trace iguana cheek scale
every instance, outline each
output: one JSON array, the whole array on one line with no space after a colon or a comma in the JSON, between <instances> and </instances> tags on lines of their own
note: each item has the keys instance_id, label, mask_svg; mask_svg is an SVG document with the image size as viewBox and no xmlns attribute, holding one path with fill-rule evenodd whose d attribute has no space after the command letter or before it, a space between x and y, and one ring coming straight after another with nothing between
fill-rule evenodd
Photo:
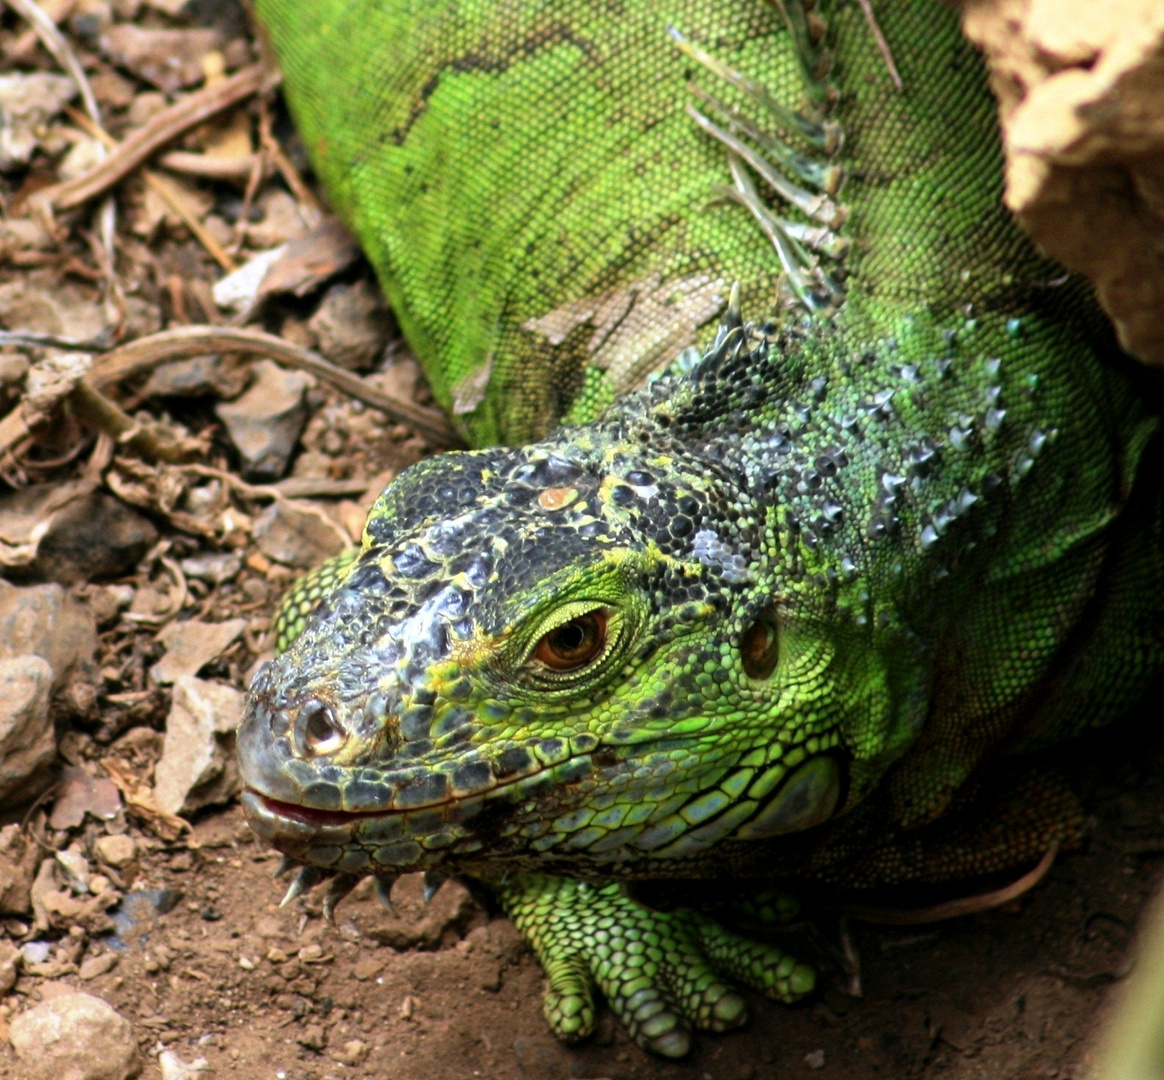
<instances>
[{"instance_id":1,"label":"iguana cheek scale","mask_svg":"<svg viewBox=\"0 0 1164 1080\"><path fill-rule=\"evenodd\" d=\"M1155 421L1104 359L1116 353L1088 295L1038 258L997 204L1000 169L991 98L950 13L924 0L893 5L881 22L906 89L898 94L857 4L730 2L520 5L361 3L260 0L297 120L333 200L358 233L436 392L482 449L425 460L393 482L369 514L361 548L324 565L293 588L278 617L280 655L256 675L238 741L247 815L256 831L303 866L288 897L328 878L326 912L368 873L384 896L399 872L470 873L490 883L547 970L546 1016L559 1036L579 1039L593 1027L592 987L598 987L641 1045L674 1056L690 1046L690 1026L725 1031L746 1016L729 978L790 1001L812 989L812 970L770 945L747 941L692 910L651 911L621 883L651 878L809 880L849 890L988 874L1034 860L1079 832L1069 795L1022 754L1120 715L1163 666L1161 496ZM836 62L826 82L820 15Z\"/></svg>"}]
</instances>

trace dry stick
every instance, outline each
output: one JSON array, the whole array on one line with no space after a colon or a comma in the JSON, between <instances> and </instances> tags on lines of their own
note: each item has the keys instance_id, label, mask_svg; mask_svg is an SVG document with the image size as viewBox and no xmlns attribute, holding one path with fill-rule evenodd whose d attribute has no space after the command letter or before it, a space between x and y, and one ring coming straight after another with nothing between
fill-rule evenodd
<instances>
[{"instance_id":1,"label":"dry stick","mask_svg":"<svg viewBox=\"0 0 1164 1080\"><path fill-rule=\"evenodd\" d=\"M877 21L872 8L871 0L857 0L860 6L884 60L896 89L900 92L904 90L904 85L896 65L889 45Z\"/></svg>"},{"instance_id":2,"label":"dry stick","mask_svg":"<svg viewBox=\"0 0 1164 1080\"><path fill-rule=\"evenodd\" d=\"M260 143L302 207L306 209L312 226L318 223L322 215L322 209L316 197L303 180L298 171L287 157L272 131L270 112L265 99L261 99L259 104L260 112L259 128L260 134Z\"/></svg>"},{"instance_id":3,"label":"dry stick","mask_svg":"<svg viewBox=\"0 0 1164 1080\"><path fill-rule=\"evenodd\" d=\"M170 181L148 169L141 170L144 181L185 224L220 266L229 273L238 268L234 260L191 211L179 192L172 187ZM106 147L115 150L119 144L109 134L82 114L71 108L65 107L69 116L90 135L104 143Z\"/></svg>"},{"instance_id":4,"label":"dry stick","mask_svg":"<svg viewBox=\"0 0 1164 1080\"><path fill-rule=\"evenodd\" d=\"M261 167L261 155L253 154L240 157L226 157L177 150L163 153L156 163L170 171L201 178L241 182L248 181L256 167Z\"/></svg>"},{"instance_id":5,"label":"dry stick","mask_svg":"<svg viewBox=\"0 0 1164 1080\"><path fill-rule=\"evenodd\" d=\"M1036 866L1015 881L998 889L972 896L959 898L922 908L904 908L867 905L841 905L840 909L843 913L861 921L883 925L919 925L943 921L996 908L1022 895L1034 887L1051 870L1060 844L1055 841Z\"/></svg>"},{"instance_id":6,"label":"dry stick","mask_svg":"<svg viewBox=\"0 0 1164 1080\"><path fill-rule=\"evenodd\" d=\"M275 85L277 76L269 75L261 64L256 63L241 70L229 78L189 95L161 112L119 144L106 160L81 177L55 185L38 193L37 197L48 199L55 208L67 211L106 191L140 166L160 149L192 128L243 100L267 85Z\"/></svg>"},{"instance_id":7,"label":"dry stick","mask_svg":"<svg viewBox=\"0 0 1164 1080\"><path fill-rule=\"evenodd\" d=\"M92 124L100 129L102 121L99 107L87 76L79 60L53 20L34 0L7 0L10 6L28 21L43 45L77 85L85 112ZM116 229L116 206L112 199L106 199L102 204L98 214L103 276L107 287L107 296L113 300L122 316L125 310L124 297L116 277L114 244Z\"/></svg>"},{"instance_id":8,"label":"dry stick","mask_svg":"<svg viewBox=\"0 0 1164 1080\"><path fill-rule=\"evenodd\" d=\"M266 172L266 159L269 155L264 147L256 156L254 165L247 180L240 210L234 226L234 237L229 249L232 255L239 255L247 238L249 227L249 219L252 205L260 184ZM260 108L266 108L261 103Z\"/></svg>"},{"instance_id":9,"label":"dry stick","mask_svg":"<svg viewBox=\"0 0 1164 1080\"><path fill-rule=\"evenodd\" d=\"M437 410L425 408L384 393L357 376L333 364L315 352L295 346L275 336L256 330L233 327L192 325L172 328L119 347L106 354L93 367L89 380L96 389L104 389L124 379L147 373L166 361L211 353L230 352L265 356L291 367L307 371L354 398L400 422L411 425L436 448L453 448L463 446L463 442L451 428L446 418Z\"/></svg>"},{"instance_id":10,"label":"dry stick","mask_svg":"<svg viewBox=\"0 0 1164 1080\"><path fill-rule=\"evenodd\" d=\"M85 425L96 432L109 435L117 444L132 448L147 458L175 464L188 461L204 449L198 441L181 439L170 434L158 425L139 423L117 405L91 386L83 377L67 398L74 414Z\"/></svg>"}]
</instances>

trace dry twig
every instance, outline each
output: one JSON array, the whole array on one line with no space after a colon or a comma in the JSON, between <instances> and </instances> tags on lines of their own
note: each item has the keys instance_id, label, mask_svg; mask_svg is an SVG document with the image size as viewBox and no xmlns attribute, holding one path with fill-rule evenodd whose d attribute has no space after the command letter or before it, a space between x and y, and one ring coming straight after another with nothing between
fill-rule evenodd
<instances>
[{"instance_id":1,"label":"dry twig","mask_svg":"<svg viewBox=\"0 0 1164 1080\"><path fill-rule=\"evenodd\" d=\"M227 79L189 95L161 112L119 144L106 160L83 176L46 188L36 196L59 210L71 209L103 193L139 167L162 148L194 127L269 85L273 85L275 77L268 74L261 64L256 63L242 69Z\"/></svg>"},{"instance_id":2,"label":"dry twig","mask_svg":"<svg viewBox=\"0 0 1164 1080\"><path fill-rule=\"evenodd\" d=\"M143 180L181 220L224 270L231 272L237 268L237 264L190 209L181 194L168 179L148 169L142 168ZM117 150L118 144L109 134L82 114L70 108L66 108L66 112L86 133L102 142L109 150Z\"/></svg>"},{"instance_id":3,"label":"dry twig","mask_svg":"<svg viewBox=\"0 0 1164 1080\"><path fill-rule=\"evenodd\" d=\"M291 367L307 371L352 397L400 422L411 425L435 447L450 448L464 445L441 413L389 395L368 384L364 379L333 364L318 354L261 331L234 327L193 325L172 328L119 347L109 352L96 363L90 380L97 389L104 389L122 380L147 373L166 361L212 353L227 352L265 356Z\"/></svg>"}]
</instances>

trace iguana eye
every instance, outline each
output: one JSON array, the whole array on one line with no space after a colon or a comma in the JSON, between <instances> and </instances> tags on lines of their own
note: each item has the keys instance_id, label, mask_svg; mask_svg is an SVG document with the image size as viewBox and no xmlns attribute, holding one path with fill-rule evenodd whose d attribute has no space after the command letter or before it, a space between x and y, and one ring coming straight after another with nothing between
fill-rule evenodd
<instances>
[{"instance_id":1,"label":"iguana eye","mask_svg":"<svg viewBox=\"0 0 1164 1080\"><path fill-rule=\"evenodd\" d=\"M549 631L540 639L533 653L534 658L556 672L567 672L576 670L590 663L602 653L607 637L607 617L604 611L596 610L573 618Z\"/></svg>"}]
</instances>

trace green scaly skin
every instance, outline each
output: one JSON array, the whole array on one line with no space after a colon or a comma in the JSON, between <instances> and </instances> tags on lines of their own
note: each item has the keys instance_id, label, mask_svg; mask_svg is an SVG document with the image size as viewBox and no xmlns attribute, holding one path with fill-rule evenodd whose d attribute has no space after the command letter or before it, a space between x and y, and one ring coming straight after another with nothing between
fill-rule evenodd
<instances>
[{"instance_id":1,"label":"green scaly skin","mask_svg":"<svg viewBox=\"0 0 1164 1080\"><path fill-rule=\"evenodd\" d=\"M369 515L361 549L323 566L292 591L279 616L280 655L256 676L238 741L248 817L258 833L304 866L289 895L329 877L328 909L367 873L383 888L400 872L469 873L490 884L548 971L547 1020L568 1041L592 1029L596 986L642 1046L673 1057L688 1050L691 1027L722 1031L744 1021L743 1003L724 978L788 1002L812 989L813 971L773 946L747 941L693 910L655 911L632 897L626 883L647 878L739 878L741 900L765 881L813 881L848 889L949 880L1011 868L1073 838L1070 796L1026 764L1025 754L1121 715L1163 665L1161 495L1155 421L1106 362L1116 353L1088 295L1039 259L999 206L1000 159L985 79L949 12L929 0L889 4L881 22L906 86L897 94L856 3L821 5L835 62L830 79L800 3L785 0L793 32L764 0L540 4L434 3L259 0L298 125L337 207L358 233L437 395L479 450L426 460L390 485ZM770 109L735 70L818 126ZM794 174L793 210L776 194ZM745 326L740 307L773 320Z\"/></svg>"}]
</instances>

